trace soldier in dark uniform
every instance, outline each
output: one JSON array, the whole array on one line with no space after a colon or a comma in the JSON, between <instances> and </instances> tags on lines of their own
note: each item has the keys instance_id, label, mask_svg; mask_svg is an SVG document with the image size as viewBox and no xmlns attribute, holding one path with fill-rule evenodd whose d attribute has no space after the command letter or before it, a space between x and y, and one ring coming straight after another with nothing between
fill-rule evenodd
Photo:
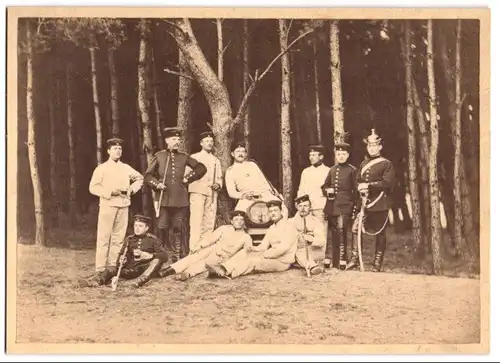
<instances>
[{"instance_id":1,"label":"soldier in dark uniform","mask_svg":"<svg viewBox=\"0 0 500 363\"><path fill-rule=\"evenodd\" d=\"M335 144L335 153L336 165L330 168L329 172L321 189L327 198L324 210L326 216L328 217L329 227L332 233L332 266L341 270L345 270L347 263L347 241L350 230L350 224L356 213L356 200L357 196L356 183L356 177L357 169L352 165L348 163L350 145L343 140Z\"/></svg>"},{"instance_id":2,"label":"soldier in dark uniform","mask_svg":"<svg viewBox=\"0 0 500 363\"><path fill-rule=\"evenodd\" d=\"M117 258L116 266L123 264L119 278L132 279L136 279L131 283L134 287L139 288L150 280L159 270L164 262L168 260L168 255L161 242L156 236L149 232L151 218L141 215L134 215L134 233L126 237ZM79 281L80 287L95 287L108 284L117 273L118 267L108 267L101 273L88 279Z\"/></svg>"},{"instance_id":3,"label":"soldier in dark uniform","mask_svg":"<svg viewBox=\"0 0 500 363\"><path fill-rule=\"evenodd\" d=\"M188 238L188 225L189 203L187 185L192 182L203 177L207 171L206 166L185 153L178 150L180 142L181 130L174 128L164 128L164 135L167 148L156 153L149 164L145 174L145 182L156 191L155 200L155 208L159 209L158 221L157 226L173 262L177 261L189 253ZM186 164L192 169L189 173L185 174Z\"/></svg>"},{"instance_id":4,"label":"soldier in dark uniform","mask_svg":"<svg viewBox=\"0 0 500 363\"><path fill-rule=\"evenodd\" d=\"M392 194L395 182L395 171L392 162L381 156L382 144L382 138L372 128L372 133L364 141L367 145L367 149L368 155L359 167L357 175L357 189L360 194L361 198L366 198L365 217L362 226L362 232L374 236L376 241L375 252L372 271L377 273L381 270L386 247L386 228L388 220L389 211L392 204ZM358 266L359 262L358 247L357 243L353 243L353 247L351 260L345 269L349 269ZM353 226L353 242L356 241L360 215L358 214Z\"/></svg>"}]
</instances>

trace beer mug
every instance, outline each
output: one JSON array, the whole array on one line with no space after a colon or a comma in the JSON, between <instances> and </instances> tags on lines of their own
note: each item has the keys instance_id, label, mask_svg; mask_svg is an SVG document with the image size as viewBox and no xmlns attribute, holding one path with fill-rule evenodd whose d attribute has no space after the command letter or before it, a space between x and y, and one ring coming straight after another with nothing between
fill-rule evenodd
<instances>
[{"instance_id":1,"label":"beer mug","mask_svg":"<svg viewBox=\"0 0 500 363\"><path fill-rule=\"evenodd\" d=\"M334 190L328 190L327 193L327 199L330 200L334 200L335 198L335 194Z\"/></svg>"},{"instance_id":2,"label":"beer mug","mask_svg":"<svg viewBox=\"0 0 500 363\"><path fill-rule=\"evenodd\" d=\"M134 259L140 259L141 254L141 250L139 249L134 249L133 251Z\"/></svg>"}]
</instances>

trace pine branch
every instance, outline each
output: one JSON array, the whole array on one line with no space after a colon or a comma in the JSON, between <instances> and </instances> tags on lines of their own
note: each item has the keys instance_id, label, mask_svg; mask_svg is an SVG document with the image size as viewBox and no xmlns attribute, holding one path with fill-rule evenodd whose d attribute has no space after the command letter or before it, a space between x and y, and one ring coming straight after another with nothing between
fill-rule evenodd
<instances>
[{"instance_id":1,"label":"pine branch","mask_svg":"<svg viewBox=\"0 0 500 363\"><path fill-rule=\"evenodd\" d=\"M170 74L176 75L182 77L187 78L194 81L194 78L186 74L172 70L168 68L164 68L164 71Z\"/></svg>"}]
</instances>

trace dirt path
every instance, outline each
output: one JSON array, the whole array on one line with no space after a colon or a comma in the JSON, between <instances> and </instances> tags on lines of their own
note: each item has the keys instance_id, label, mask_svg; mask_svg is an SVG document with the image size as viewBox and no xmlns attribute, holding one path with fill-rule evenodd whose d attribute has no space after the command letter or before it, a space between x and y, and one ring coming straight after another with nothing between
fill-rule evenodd
<instances>
[{"instance_id":1,"label":"dirt path","mask_svg":"<svg viewBox=\"0 0 500 363\"><path fill-rule=\"evenodd\" d=\"M18 246L19 266L30 266L29 270L21 267L18 277L17 343L29 342L170 343L272 343L331 344L370 343L374 344L435 343L447 344L480 343L480 313L479 280L393 273L347 272L342 274L333 269L310 280L299 270L292 270L282 273L254 275L232 280L216 280L199 277L185 283L175 281L170 278L152 281L140 290L132 289L125 281L114 294L110 288L90 289L78 289L73 287L74 280L92 269L93 251L76 251L51 248L43 251L35 247Z\"/></svg>"}]
</instances>

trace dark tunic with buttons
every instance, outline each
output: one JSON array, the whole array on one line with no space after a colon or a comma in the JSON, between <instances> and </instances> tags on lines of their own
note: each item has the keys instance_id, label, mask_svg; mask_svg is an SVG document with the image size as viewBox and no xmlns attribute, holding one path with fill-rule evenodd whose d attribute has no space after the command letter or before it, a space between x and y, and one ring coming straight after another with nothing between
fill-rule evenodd
<instances>
[{"instance_id":1,"label":"dark tunic with buttons","mask_svg":"<svg viewBox=\"0 0 500 363\"><path fill-rule=\"evenodd\" d=\"M338 164L331 167L323 185L322 186L323 195L327 196L326 188L334 188L334 200L327 200L324 211L327 216L352 215L354 212L357 197L356 180L357 169L349 163L345 163L341 164Z\"/></svg>"},{"instance_id":2,"label":"dark tunic with buttons","mask_svg":"<svg viewBox=\"0 0 500 363\"><path fill-rule=\"evenodd\" d=\"M154 235L150 233L147 233L143 235L137 235L133 234L126 237L117 260L117 266L119 266L120 257L122 256L127 247L126 262L122 268L123 277L127 277L127 275L139 275L146 269L151 261L158 258L162 262L168 261L168 255L160 240ZM147 259L135 260L133 251L136 249L153 254L153 258Z\"/></svg>"},{"instance_id":3,"label":"dark tunic with buttons","mask_svg":"<svg viewBox=\"0 0 500 363\"><path fill-rule=\"evenodd\" d=\"M207 170L204 164L201 163L187 154L176 150L163 150L156 153L149 164L145 174L145 181L149 186L158 191L154 199L158 201L160 196L160 192L157 188L158 184L162 182L166 168L168 168L165 180L166 189L164 190L162 199L160 203L162 207L189 207L188 191L186 186L183 182L183 178L186 177L188 184L203 177ZM190 166L192 170L189 174L185 176L185 171L186 165Z\"/></svg>"},{"instance_id":4,"label":"dark tunic with buttons","mask_svg":"<svg viewBox=\"0 0 500 363\"><path fill-rule=\"evenodd\" d=\"M361 183L368 183L368 196L366 209L371 212L382 211L387 211L391 209L392 201L392 194L395 182L395 172L392 162L383 157L379 156L374 158L369 157L362 162L357 174L357 186Z\"/></svg>"}]
</instances>

